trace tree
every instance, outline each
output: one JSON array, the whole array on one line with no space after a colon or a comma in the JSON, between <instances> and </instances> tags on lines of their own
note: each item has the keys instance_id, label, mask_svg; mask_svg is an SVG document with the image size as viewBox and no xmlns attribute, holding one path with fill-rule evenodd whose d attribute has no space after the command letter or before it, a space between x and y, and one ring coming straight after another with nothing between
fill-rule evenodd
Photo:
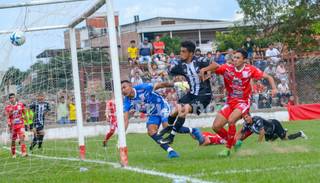
<instances>
[{"instance_id":1,"label":"tree","mask_svg":"<svg viewBox=\"0 0 320 183\"><path fill-rule=\"evenodd\" d=\"M224 51L230 48L235 49L241 48L243 43L247 36L251 36L257 34L257 30L254 28L249 26L244 27L237 25L234 26L234 27L230 29L230 32L226 33L221 32L217 32L216 37L217 42L218 50L222 50Z\"/></svg>"},{"instance_id":2,"label":"tree","mask_svg":"<svg viewBox=\"0 0 320 183\"><path fill-rule=\"evenodd\" d=\"M317 34L319 24L320 0L247 0L237 0L244 16L244 23L253 27L257 30L261 30L259 37L262 39L267 38L273 41L281 42L288 45L288 48L298 51L305 51L314 50L319 48L319 43L314 39L314 35Z\"/></svg>"},{"instance_id":3,"label":"tree","mask_svg":"<svg viewBox=\"0 0 320 183\"><path fill-rule=\"evenodd\" d=\"M168 55L169 54L172 52L175 54L179 54L180 53L180 49L181 39L179 37L175 37L171 38L170 36L166 35L162 37L161 40L162 41L165 43L165 51Z\"/></svg>"}]
</instances>

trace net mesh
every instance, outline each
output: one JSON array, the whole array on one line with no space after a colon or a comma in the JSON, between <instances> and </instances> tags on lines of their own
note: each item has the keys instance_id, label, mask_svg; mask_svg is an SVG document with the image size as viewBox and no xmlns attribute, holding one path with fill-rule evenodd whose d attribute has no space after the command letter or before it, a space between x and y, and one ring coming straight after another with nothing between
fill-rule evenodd
<instances>
[{"instance_id":1,"label":"net mesh","mask_svg":"<svg viewBox=\"0 0 320 183\"><path fill-rule=\"evenodd\" d=\"M2 177L10 177L15 171L26 172L18 175L22 178L27 174L40 172L48 172L52 170L56 173L78 171L86 170L80 162L61 163L59 158L79 158L79 148L77 136L76 118L70 47L68 30L45 30L47 31L25 32L26 42L21 46L14 46L10 43L8 34L0 34L0 75L1 83L0 87L1 99L0 109L4 113L5 107L8 103L8 93L17 93L17 99L28 107L36 101L39 94L43 94L50 107L50 111L45 116L45 124L44 128L45 134L43 146L40 150L36 145L31 154L29 148L34 135L33 131L29 129L25 133L25 140L30 158L20 158L19 138L16 143L17 159L13 160L10 153L11 139L6 116L1 114L0 139L1 149L0 158L1 164L0 171ZM86 49L80 49L81 45L85 45L85 40L77 40L78 63L80 80L82 113L83 119L86 150L86 158L114 162L118 162L117 134L109 140L107 148L102 147L106 132L111 128L107 125L105 113L106 107L106 101L110 99L112 91L111 82L112 81L110 60L108 50L103 46L92 48L86 45ZM7 17L3 17L0 26L0 30L24 30L34 27L65 25L71 22L95 2L91 1L79 2L31 7L26 7L2 10ZM106 33L105 28L87 29L85 20L76 27L76 37L87 34L87 38L91 35L98 35L95 39L102 45L105 40L100 36ZM4 3L13 3L19 1L0 1ZM102 14L97 10L96 14Z\"/></svg>"}]
</instances>

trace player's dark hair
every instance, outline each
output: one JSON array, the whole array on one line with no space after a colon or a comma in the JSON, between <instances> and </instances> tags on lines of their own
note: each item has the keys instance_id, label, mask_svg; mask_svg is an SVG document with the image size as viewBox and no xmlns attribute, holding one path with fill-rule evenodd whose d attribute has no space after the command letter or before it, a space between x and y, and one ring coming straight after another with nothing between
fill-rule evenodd
<instances>
[{"instance_id":1,"label":"player's dark hair","mask_svg":"<svg viewBox=\"0 0 320 183\"><path fill-rule=\"evenodd\" d=\"M235 51L241 53L244 59L246 59L248 55L247 53L248 52L241 48L239 49L236 50L238 51Z\"/></svg>"},{"instance_id":2,"label":"player's dark hair","mask_svg":"<svg viewBox=\"0 0 320 183\"><path fill-rule=\"evenodd\" d=\"M10 97L15 96L15 94L14 93L10 93L8 96L8 98L12 98Z\"/></svg>"},{"instance_id":3,"label":"player's dark hair","mask_svg":"<svg viewBox=\"0 0 320 183\"><path fill-rule=\"evenodd\" d=\"M135 40L131 40L130 43L135 43Z\"/></svg>"},{"instance_id":4,"label":"player's dark hair","mask_svg":"<svg viewBox=\"0 0 320 183\"><path fill-rule=\"evenodd\" d=\"M181 43L181 47L185 48L190 52L194 53L196 48L195 44L193 42L189 41L185 41Z\"/></svg>"},{"instance_id":5,"label":"player's dark hair","mask_svg":"<svg viewBox=\"0 0 320 183\"><path fill-rule=\"evenodd\" d=\"M201 50L198 48L194 50L196 51L194 52L200 52L201 54Z\"/></svg>"},{"instance_id":6,"label":"player's dark hair","mask_svg":"<svg viewBox=\"0 0 320 183\"><path fill-rule=\"evenodd\" d=\"M122 79L121 84L126 83L132 84L131 83L129 80L123 80Z\"/></svg>"}]
</instances>

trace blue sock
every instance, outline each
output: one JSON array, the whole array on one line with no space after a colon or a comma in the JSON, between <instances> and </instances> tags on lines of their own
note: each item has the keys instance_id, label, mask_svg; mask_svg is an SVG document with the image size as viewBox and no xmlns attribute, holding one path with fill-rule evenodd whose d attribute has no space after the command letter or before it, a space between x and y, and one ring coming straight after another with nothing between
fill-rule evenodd
<instances>
[{"instance_id":1,"label":"blue sock","mask_svg":"<svg viewBox=\"0 0 320 183\"><path fill-rule=\"evenodd\" d=\"M163 137L156 135L158 134L155 134L150 137L156 142L156 143L160 145L161 148L168 152L171 150L173 149L167 144L159 144L159 142L162 138Z\"/></svg>"},{"instance_id":2,"label":"blue sock","mask_svg":"<svg viewBox=\"0 0 320 183\"><path fill-rule=\"evenodd\" d=\"M190 128L182 126L182 128L181 126L178 132L179 133L191 133L192 132Z\"/></svg>"}]
</instances>

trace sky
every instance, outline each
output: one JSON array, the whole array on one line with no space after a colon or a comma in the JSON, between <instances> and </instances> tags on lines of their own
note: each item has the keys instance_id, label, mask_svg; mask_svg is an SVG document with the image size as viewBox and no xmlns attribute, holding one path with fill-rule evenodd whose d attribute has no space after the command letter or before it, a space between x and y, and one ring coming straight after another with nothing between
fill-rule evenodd
<instances>
[{"instance_id":1,"label":"sky","mask_svg":"<svg viewBox=\"0 0 320 183\"><path fill-rule=\"evenodd\" d=\"M133 22L134 15L139 15L141 21L142 20L159 16L185 18L207 19L222 20L238 20L242 14L238 14L239 8L238 3L234 0L173 0L169 1L149 0L113 0L114 4L114 10L119 12L120 20L120 24L125 24ZM0 9L0 30L22 29L25 27L39 27L51 25L63 25L68 23L80 14L92 4L93 0L89 0L84 2L42 6L25 8ZM30 33L26 33L26 42L23 46L19 47L12 46L8 40L10 35L0 35L0 71L6 70L9 66L13 66L23 70L27 70L29 66L36 62L35 56L46 49L53 49L64 48L63 39L63 30L56 30L54 31L46 31ZM0 5L4 3L29 2L33 0L0 0ZM98 11L104 11L104 7Z\"/></svg>"}]
</instances>

